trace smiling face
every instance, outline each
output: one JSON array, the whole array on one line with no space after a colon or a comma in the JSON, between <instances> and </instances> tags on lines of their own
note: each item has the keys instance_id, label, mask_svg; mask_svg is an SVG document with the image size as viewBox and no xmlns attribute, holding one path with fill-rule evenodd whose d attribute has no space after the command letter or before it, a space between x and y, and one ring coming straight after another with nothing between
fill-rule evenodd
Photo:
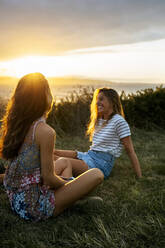
<instances>
[{"instance_id":1,"label":"smiling face","mask_svg":"<svg viewBox=\"0 0 165 248\"><path fill-rule=\"evenodd\" d=\"M97 103L96 101L97 107L97 109L99 117L102 117L104 119L108 119L109 117L113 112L113 106L109 99L105 96L103 92L100 92L97 97Z\"/></svg>"}]
</instances>

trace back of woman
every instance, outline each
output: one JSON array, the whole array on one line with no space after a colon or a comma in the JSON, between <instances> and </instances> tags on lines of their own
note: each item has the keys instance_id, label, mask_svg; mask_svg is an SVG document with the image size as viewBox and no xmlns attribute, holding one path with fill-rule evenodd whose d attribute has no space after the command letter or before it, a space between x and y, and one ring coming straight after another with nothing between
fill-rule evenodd
<instances>
[{"instance_id":1,"label":"back of woman","mask_svg":"<svg viewBox=\"0 0 165 248\"><path fill-rule=\"evenodd\" d=\"M40 165L39 150L33 141L32 138L34 128L34 124L33 123L29 131L21 148L17 157L10 161L8 161L8 166L6 171L6 175L4 180L4 184L7 190L18 192L22 190L28 189L32 181L34 185L34 181L39 184L40 169Z\"/></svg>"}]
</instances>

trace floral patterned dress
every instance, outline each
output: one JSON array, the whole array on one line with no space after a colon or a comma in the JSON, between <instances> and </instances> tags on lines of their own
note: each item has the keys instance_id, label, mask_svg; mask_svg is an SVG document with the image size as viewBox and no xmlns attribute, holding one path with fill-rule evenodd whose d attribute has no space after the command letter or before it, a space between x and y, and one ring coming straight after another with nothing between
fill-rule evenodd
<instances>
[{"instance_id":1,"label":"floral patterned dress","mask_svg":"<svg viewBox=\"0 0 165 248\"><path fill-rule=\"evenodd\" d=\"M34 136L36 127L39 122L45 122L45 118L41 118L32 124L24 143L21 148L17 157L8 163L8 166L5 173L4 184L6 190L8 195L12 210L16 213L21 217L27 220L32 220L37 221L41 220L46 219L52 215L55 207L55 200L54 191L49 189L48 187L42 184L41 176L40 153L39 147L37 145L34 141Z\"/></svg>"}]
</instances>

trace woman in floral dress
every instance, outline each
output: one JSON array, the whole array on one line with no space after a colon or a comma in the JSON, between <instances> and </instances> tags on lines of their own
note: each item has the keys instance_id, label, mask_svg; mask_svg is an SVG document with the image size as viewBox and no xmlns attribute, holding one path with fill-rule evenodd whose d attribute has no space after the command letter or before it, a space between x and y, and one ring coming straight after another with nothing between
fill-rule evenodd
<instances>
[{"instance_id":1,"label":"woman in floral dress","mask_svg":"<svg viewBox=\"0 0 165 248\"><path fill-rule=\"evenodd\" d=\"M20 79L11 100L9 101L3 121L0 148L0 153L1 157L7 160L7 168L5 172L4 185L13 211L26 220L31 220L36 221L46 219L51 216L60 214L63 210L72 205L78 200L85 196L103 181L103 173L98 169L92 169L84 173L72 181L68 181L65 175L72 177L72 168L68 162L68 166L62 171L61 175L63 178L55 174L55 166L61 164L60 160L54 162L53 157L53 153L55 141L55 132L46 122L46 118L51 108L53 98L46 78L41 73L31 73Z\"/></svg>"}]
</instances>

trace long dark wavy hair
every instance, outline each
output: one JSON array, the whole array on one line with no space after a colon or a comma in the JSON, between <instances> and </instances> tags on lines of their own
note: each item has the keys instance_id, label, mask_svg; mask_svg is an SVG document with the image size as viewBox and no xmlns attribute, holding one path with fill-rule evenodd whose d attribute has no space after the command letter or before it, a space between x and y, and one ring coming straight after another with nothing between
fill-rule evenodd
<instances>
[{"instance_id":1,"label":"long dark wavy hair","mask_svg":"<svg viewBox=\"0 0 165 248\"><path fill-rule=\"evenodd\" d=\"M98 94L102 92L107 98L110 103L112 103L113 107L113 113L110 115L108 120L111 119L114 114L118 114L124 117L124 113L123 108L121 103L120 98L118 94L114 89L110 88L105 88L105 87L103 88L99 88L95 90L92 101L90 107L91 113L90 117L90 121L88 125L87 131L87 135L89 135L90 139L91 142L92 140L93 134L95 130L95 127L97 123L99 116L98 117L97 100Z\"/></svg>"},{"instance_id":2,"label":"long dark wavy hair","mask_svg":"<svg viewBox=\"0 0 165 248\"><path fill-rule=\"evenodd\" d=\"M9 101L6 110L5 114L2 121L1 135L0 148L0 157L7 159L13 159L17 156L20 149L24 141L26 135L29 129L33 122L42 116L50 111L52 103L48 100L48 93L51 94L48 82L46 78L40 73L32 73L26 75L20 79L17 85L13 95Z\"/></svg>"}]
</instances>

